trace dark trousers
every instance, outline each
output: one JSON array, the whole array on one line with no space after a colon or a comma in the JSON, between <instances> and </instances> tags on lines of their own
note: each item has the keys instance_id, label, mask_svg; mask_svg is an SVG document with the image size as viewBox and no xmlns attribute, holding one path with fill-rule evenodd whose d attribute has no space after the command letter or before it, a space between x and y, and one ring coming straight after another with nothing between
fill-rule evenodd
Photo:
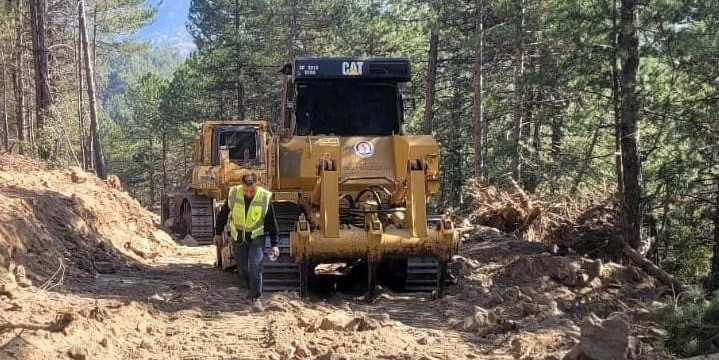
<instances>
[{"instance_id":1,"label":"dark trousers","mask_svg":"<svg viewBox=\"0 0 719 360\"><path fill-rule=\"evenodd\" d=\"M248 243L244 243L234 242L234 251L235 261L241 282L249 285L249 297L252 299L260 298L262 291L262 276L263 254L263 247L264 241L259 240Z\"/></svg>"}]
</instances>

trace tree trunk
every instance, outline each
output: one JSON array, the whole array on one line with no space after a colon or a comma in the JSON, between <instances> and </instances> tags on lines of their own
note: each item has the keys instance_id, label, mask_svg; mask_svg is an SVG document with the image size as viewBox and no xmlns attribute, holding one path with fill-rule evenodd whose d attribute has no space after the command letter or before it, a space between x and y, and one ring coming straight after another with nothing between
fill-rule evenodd
<instances>
[{"instance_id":1,"label":"tree trunk","mask_svg":"<svg viewBox=\"0 0 719 360\"><path fill-rule=\"evenodd\" d=\"M594 151L599 138L601 126L598 125L595 130L589 145L585 154L585 158L584 163L579 172L573 183L572 187L570 191L571 197L575 196L586 172L590 167L592 163Z\"/></svg>"},{"instance_id":2,"label":"tree trunk","mask_svg":"<svg viewBox=\"0 0 719 360\"><path fill-rule=\"evenodd\" d=\"M97 21L98 15L98 9L101 3L100 1L96 1L94 5L93 12L93 26L92 49L92 59L93 67L96 67L96 59L97 41L97 37L98 19Z\"/></svg>"},{"instance_id":3,"label":"tree trunk","mask_svg":"<svg viewBox=\"0 0 719 360\"><path fill-rule=\"evenodd\" d=\"M183 159L182 163L183 165L183 170L182 175L184 176L187 174L192 163L192 156L190 153L189 149L192 144L189 144L188 141L183 141Z\"/></svg>"},{"instance_id":4,"label":"tree trunk","mask_svg":"<svg viewBox=\"0 0 719 360\"><path fill-rule=\"evenodd\" d=\"M552 121L551 126L551 155L554 163L559 164L562 146L563 144L563 135L562 124L560 116L555 116Z\"/></svg>"},{"instance_id":5,"label":"tree trunk","mask_svg":"<svg viewBox=\"0 0 719 360\"><path fill-rule=\"evenodd\" d=\"M623 198L623 182L624 180L622 164L621 139L621 112L619 95L621 90L619 84L619 67L618 63L619 59L618 50L619 45L618 40L617 11L617 0L613 0L613 25L612 40L613 47L612 72L612 104L614 112L614 132L615 146L615 170L617 178L617 191L619 199Z\"/></svg>"},{"instance_id":6,"label":"tree trunk","mask_svg":"<svg viewBox=\"0 0 719 360\"><path fill-rule=\"evenodd\" d=\"M289 0L290 6L289 12L290 16L289 18L287 42L287 63L292 64L295 56L294 47L295 41L297 37L297 0Z\"/></svg>"},{"instance_id":7,"label":"tree trunk","mask_svg":"<svg viewBox=\"0 0 719 360\"><path fill-rule=\"evenodd\" d=\"M7 80L7 68L6 59L3 51L0 55L2 58L3 63L2 66L2 85L3 89L2 93L3 99L3 137L2 139L3 143L3 147L7 152L9 149L9 137L10 127L9 129L8 103L7 98L8 94L7 89L8 85Z\"/></svg>"},{"instance_id":8,"label":"tree trunk","mask_svg":"<svg viewBox=\"0 0 719 360\"><path fill-rule=\"evenodd\" d=\"M622 67L620 76L621 102L621 146L623 179L622 183L624 192L623 201L623 219L624 231L628 244L634 249L639 249L641 245L641 227L642 223L640 207L641 195L641 167L639 151L639 99L637 95L639 62L639 44L636 26L636 20L637 0L622 0L619 41L619 51Z\"/></svg>"},{"instance_id":9,"label":"tree trunk","mask_svg":"<svg viewBox=\"0 0 719 360\"><path fill-rule=\"evenodd\" d=\"M461 206L462 196L462 186L465 178L463 171L466 167L466 163L462 153L463 151L463 141L458 135L451 140L450 149L452 154L451 167L452 171L449 175L451 187L450 204L457 207ZM456 73L451 77L456 80L452 83L453 89L451 97L451 126L455 129L461 129L462 115L461 109L462 105L462 94L458 79L460 74Z\"/></svg>"},{"instance_id":10,"label":"tree trunk","mask_svg":"<svg viewBox=\"0 0 719 360\"><path fill-rule=\"evenodd\" d=\"M107 175L105 162L100 141L99 134L100 129L97 117L97 105L95 87L94 70L90 56L90 50L88 40L84 0L78 1L79 9L79 19L83 51L87 83L87 87L90 110L90 135L91 139L90 146L90 152L94 169L96 173L100 178L105 179Z\"/></svg>"},{"instance_id":11,"label":"tree trunk","mask_svg":"<svg viewBox=\"0 0 719 360\"><path fill-rule=\"evenodd\" d=\"M235 58L236 64L236 102L237 116L238 120L245 120L245 114L244 99L245 95L244 86L242 79L242 67L240 59L241 54L240 31L240 5L239 0L235 0L235 12L234 17L236 49L236 54Z\"/></svg>"},{"instance_id":12,"label":"tree trunk","mask_svg":"<svg viewBox=\"0 0 719 360\"><path fill-rule=\"evenodd\" d=\"M48 63L48 54L46 36L46 0L35 0L30 1L31 7L31 24L32 42L35 71L35 96L36 106L35 111L36 117L35 124L36 130L42 130L45 122L44 117L49 111L51 103L48 80L49 76Z\"/></svg>"},{"instance_id":13,"label":"tree trunk","mask_svg":"<svg viewBox=\"0 0 719 360\"><path fill-rule=\"evenodd\" d=\"M245 93L244 89L244 85L242 80L241 69L239 63L238 64L237 74L236 91L237 113L237 118L240 120L245 120L246 110L244 104Z\"/></svg>"},{"instance_id":14,"label":"tree trunk","mask_svg":"<svg viewBox=\"0 0 719 360\"><path fill-rule=\"evenodd\" d=\"M153 140L154 137L151 133L148 138L148 142L149 148L148 147L149 163L148 173L149 187L149 199L148 206L153 206L154 204L156 190L155 177L155 156L153 148L154 147Z\"/></svg>"},{"instance_id":15,"label":"tree trunk","mask_svg":"<svg viewBox=\"0 0 719 360\"><path fill-rule=\"evenodd\" d=\"M166 131L163 129L161 138L162 156L162 190L161 194L166 194L169 187L167 171L167 150L168 152L167 146L168 144ZM163 128L167 126L167 124L163 124Z\"/></svg>"},{"instance_id":16,"label":"tree trunk","mask_svg":"<svg viewBox=\"0 0 719 360\"><path fill-rule=\"evenodd\" d=\"M522 184L521 168L522 148L522 128L524 124L525 109L524 108L524 85L525 55L524 44L525 18L525 0L515 0L515 4L518 16L515 22L515 35L516 41L514 51L515 52L513 81L514 91L513 132L513 136L512 140L515 151L511 164L511 169L512 175L517 182Z\"/></svg>"},{"instance_id":17,"label":"tree trunk","mask_svg":"<svg viewBox=\"0 0 719 360\"><path fill-rule=\"evenodd\" d=\"M711 266L711 271L707 287L709 291L719 290L719 176L716 180L716 186L715 203L713 225L714 225L713 234L714 239L712 263Z\"/></svg>"},{"instance_id":18,"label":"tree trunk","mask_svg":"<svg viewBox=\"0 0 719 360\"><path fill-rule=\"evenodd\" d=\"M485 0L476 0L476 13L475 17L476 37L476 42L474 68L474 96L473 119L474 141L474 150L475 154L474 163L474 176L481 181L484 177L484 140L485 124L483 103L484 81L483 65L484 45L484 30Z\"/></svg>"},{"instance_id":19,"label":"tree trunk","mask_svg":"<svg viewBox=\"0 0 719 360\"><path fill-rule=\"evenodd\" d=\"M539 184L539 173L542 169L540 162L541 160L541 137L542 121L541 117L535 117L534 102L542 99L534 99L538 94L531 90L528 101L526 101L525 120L525 124L532 124L532 147L530 156L532 168L530 172L525 176L526 180L525 188L528 192L535 193Z\"/></svg>"},{"instance_id":20,"label":"tree trunk","mask_svg":"<svg viewBox=\"0 0 719 360\"><path fill-rule=\"evenodd\" d=\"M75 50L76 70L77 86L77 103L78 125L78 130L81 149L82 168L86 170L90 168L89 160L86 142L86 135L84 119L84 102L83 91L82 68L82 60L83 56L82 54L81 35L79 31L75 39L76 43Z\"/></svg>"},{"instance_id":21,"label":"tree trunk","mask_svg":"<svg viewBox=\"0 0 719 360\"><path fill-rule=\"evenodd\" d=\"M434 20L431 26L428 56L428 64L426 84L424 124L424 134L431 134L433 129L433 123L435 114L434 110L436 94L436 82L438 63L439 28L436 20Z\"/></svg>"},{"instance_id":22,"label":"tree trunk","mask_svg":"<svg viewBox=\"0 0 719 360\"><path fill-rule=\"evenodd\" d=\"M458 208L461 206L462 196L462 186L464 182L464 170L466 170L467 164L463 154L464 146L464 141L459 134L459 130L462 126L462 92L459 83L459 72L455 69L451 75L450 87L452 90L449 100L450 108L448 115L451 128L456 129L456 135L447 140L447 153L445 165L446 172L442 175L442 179L446 181L443 185L447 191L442 193L446 203Z\"/></svg>"},{"instance_id":23,"label":"tree trunk","mask_svg":"<svg viewBox=\"0 0 719 360\"><path fill-rule=\"evenodd\" d=\"M30 101L25 101L25 109L24 107L26 122L26 137L28 145L27 149L34 155L36 147L35 136L36 133L35 128L35 112L34 107ZM27 64L24 75L23 75L25 79L34 79L34 71L29 64ZM27 89L29 92L29 97L33 99L35 98L34 86L28 86Z\"/></svg>"},{"instance_id":24,"label":"tree trunk","mask_svg":"<svg viewBox=\"0 0 719 360\"><path fill-rule=\"evenodd\" d=\"M289 29L286 38L286 63L294 67L295 49L295 43L297 36L297 18L298 14L297 4L298 0L288 0L290 5L288 24ZM282 91L280 95L280 105L278 117L278 124L289 129L292 127L291 111L287 107L287 103L292 101L293 92L289 84L288 76L282 76Z\"/></svg>"},{"instance_id":25,"label":"tree trunk","mask_svg":"<svg viewBox=\"0 0 719 360\"><path fill-rule=\"evenodd\" d=\"M24 82L23 69L24 71L23 56L23 49L24 45L23 40L23 20L22 7L23 1L18 1L16 9L16 17L15 60L15 70L13 73L13 80L15 100L15 108L18 145L18 153L23 154L25 150L25 115L24 111L25 105Z\"/></svg>"},{"instance_id":26,"label":"tree trunk","mask_svg":"<svg viewBox=\"0 0 719 360\"><path fill-rule=\"evenodd\" d=\"M34 110L31 101L27 101L27 97L34 99L34 86L29 86L29 84L25 83L28 93L24 102L25 122L25 133L27 146L26 147L26 153L31 153L34 157L36 148L35 144L34 117ZM33 78L33 71L31 68L30 64L27 64L23 77L26 82Z\"/></svg>"},{"instance_id":27,"label":"tree trunk","mask_svg":"<svg viewBox=\"0 0 719 360\"><path fill-rule=\"evenodd\" d=\"M532 144L535 155L534 156L538 166L541 159L542 145L542 136L543 118L540 116L535 116L536 114L534 105L528 110L529 115L528 118L530 118L533 124L533 135Z\"/></svg>"}]
</instances>

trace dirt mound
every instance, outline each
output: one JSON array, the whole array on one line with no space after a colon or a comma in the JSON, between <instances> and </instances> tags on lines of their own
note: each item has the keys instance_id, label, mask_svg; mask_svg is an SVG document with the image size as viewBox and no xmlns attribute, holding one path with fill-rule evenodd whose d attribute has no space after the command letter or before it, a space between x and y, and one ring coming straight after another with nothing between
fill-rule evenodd
<instances>
[{"instance_id":1,"label":"dirt mound","mask_svg":"<svg viewBox=\"0 0 719 360\"><path fill-rule=\"evenodd\" d=\"M171 253L175 246L171 238L158 227L159 220L157 216L149 212L127 194L112 188L95 176L78 168L48 169L40 163L21 156L0 155L0 254L0 264L6 267L11 263L24 266L28 277L39 286L46 282L46 286L63 281L71 281L90 276L98 272L111 272L140 260L147 262L163 254Z\"/></svg>"},{"instance_id":2,"label":"dirt mound","mask_svg":"<svg viewBox=\"0 0 719 360\"><path fill-rule=\"evenodd\" d=\"M44 165L27 157L15 155L4 154L0 154L0 171L38 171L46 169Z\"/></svg>"},{"instance_id":3,"label":"dirt mound","mask_svg":"<svg viewBox=\"0 0 719 360\"><path fill-rule=\"evenodd\" d=\"M611 338L591 337L591 328L585 325L589 318L596 323L618 314L630 320L632 342L645 353L634 353L631 358L658 358L654 347L661 339L662 330L654 323L650 314L663 305L657 302L663 290L657 281L637 268L578 256L564 256L551 252L551 247L526 241L485 228L480 228L461 245L460 254L452 268L458 283L446 298L448 322L455 329L483 337L488 344L483 355L492 356L509 355L517 359L563 358L572 348L576 353L580 341L585 342L584 348L591 346L611 346Z\"/></svg>"},{"instance_id":4,"label":"dirt mound","mask_svg":"<svg viewBox=\"0 0 719 360\"><path fill-rule=\"evenodd\" d=\"M595 261L587 259L556 256L547 253L521 257L509 263L497 274L496 281L508 284L523 285L535 281L539 278L548 277L554 281L563 285L573 287L587 284L594 279L601 275L602 267L601 261Z\"/></svg>"}]
</instances>

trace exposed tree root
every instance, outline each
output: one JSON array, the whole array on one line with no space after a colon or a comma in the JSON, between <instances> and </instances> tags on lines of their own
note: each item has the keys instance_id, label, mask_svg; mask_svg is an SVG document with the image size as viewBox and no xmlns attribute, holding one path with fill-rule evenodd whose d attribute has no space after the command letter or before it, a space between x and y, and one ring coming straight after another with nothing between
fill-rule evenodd
<instances>
[{"instance_id":1,"label":"exposed tree root","mask_svg":"<svg viewBox=\"0 0 719 360\"><path fill-rule=\"evenodd\" d=\"M50 324L42 325L26 323L12 323L10 322L0 323L0 334L14 330L19 329L35 331L39 330L43 330L51 332L61 332L75 319L72 313L63 313L58 316L54 322Z\"/></svg>"},{"instance_id":2,"label":"exposed tree root","mask_svg":"<svg viewBox=\"0 0 719 360\"><path fill-rule=\"evenodd\" d=\"M672 276L657 266L638 252L627 245L623 249L624 255L647 273L656 278L668 286L672 288L675 293L679 293L684 290L684 286Z\"/></svg>"}]
</instances>

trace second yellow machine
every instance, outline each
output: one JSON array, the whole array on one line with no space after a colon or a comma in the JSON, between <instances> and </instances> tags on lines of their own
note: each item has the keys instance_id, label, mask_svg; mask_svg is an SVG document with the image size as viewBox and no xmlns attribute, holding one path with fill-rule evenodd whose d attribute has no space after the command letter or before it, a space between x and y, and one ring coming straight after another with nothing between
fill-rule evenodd
<instances>
[{"instance_id":1,"label":"second yellow machine","mask_svg":"<svg viewBox=\"0 0 719 360\"><path fill-rule=\"evenodd\" d=\"M173 196L162 212L165 217L174 217L175 227L204 244L211 240L215 213L225 199L229 187L238 184L243 174L254 171L261 183L275 193L274 205L280 228L282 256L275 262L265 261L263 276L264 291L299 291L306 294L308 281L319 263L366 264L368 285L371 291L379 278L387 280L407 291L441 291L446 281L446 264L457 251L458 239L453 223L447 216L427 216L427 199L438 192L439 147L431 135L402 135L404 106L398 83L410 81L410 63L405 59L377 58L301 58L283 69L284 79L283 99L279 118L273 129L267 121L207 121L195 139L194 165L191 180L184 191ZM232 265L232 252L226 244L218 252L218 264L226 268Z\"/></svg>"}]
</instances>

